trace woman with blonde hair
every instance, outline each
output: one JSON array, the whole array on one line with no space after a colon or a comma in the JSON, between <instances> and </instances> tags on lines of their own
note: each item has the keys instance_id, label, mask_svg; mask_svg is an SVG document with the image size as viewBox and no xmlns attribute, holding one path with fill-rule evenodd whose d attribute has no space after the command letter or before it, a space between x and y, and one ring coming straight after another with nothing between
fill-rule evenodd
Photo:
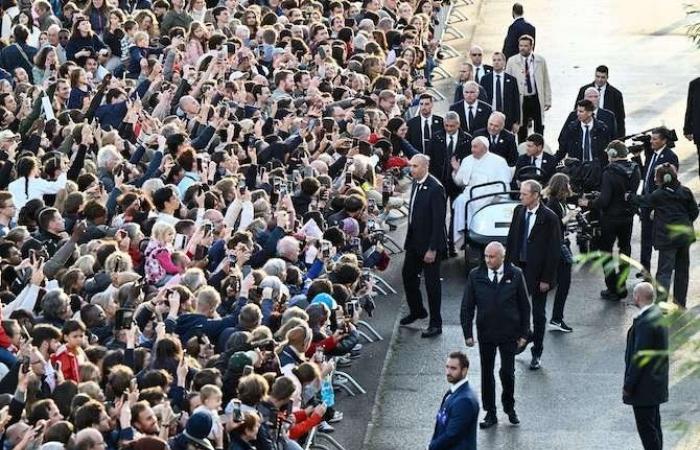
<instances>
[{"instance_id":1,"label":"woman with blonde hair","mask_svg":"<svg viewBox=\"0 0 700 450\"><path fill-rule=\"evenodd\" d=\"M198 61L208 50L207 43L209 35L208 30L201 21L193 21L190 26L187 36L186 48L184 58L184 64L194 66Z\"/></svg>"}]
</instances>

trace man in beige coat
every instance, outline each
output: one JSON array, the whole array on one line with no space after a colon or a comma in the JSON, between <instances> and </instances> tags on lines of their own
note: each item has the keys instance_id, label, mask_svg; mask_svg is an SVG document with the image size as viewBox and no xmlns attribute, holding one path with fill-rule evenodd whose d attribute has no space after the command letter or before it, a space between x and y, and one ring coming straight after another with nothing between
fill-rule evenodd
<instances>
[{"instance_id":1,"label":"man in beige coat","mask_svg":"<svg viewBox=\"0 0 700 450\"><path fill-rule=\"evenodd\" d=\"M542 56L533 53L534 39L528 35L522 35L519 40L519 53L509 58L506 67L506 72L517 79L520 94L522 111L520 126L518 130L518 141L523 142L528 135L528 124L531 119L534 124L534 133L544 134L544 114L551 106L551 88L546 61Z\"/></svg>"}]
</instances>

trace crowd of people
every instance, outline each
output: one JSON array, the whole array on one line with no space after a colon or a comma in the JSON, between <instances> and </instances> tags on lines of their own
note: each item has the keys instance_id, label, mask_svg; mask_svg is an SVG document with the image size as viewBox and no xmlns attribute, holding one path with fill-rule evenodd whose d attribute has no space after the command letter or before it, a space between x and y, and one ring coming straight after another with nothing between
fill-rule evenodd
<instances>
[{"instance_id":1,"label":"crowd of people","mask_svg":"<svg viewBox=\"0 0 700 450\"><path fill-rule=\"evenodd\" d=\"M335 401L335 368L352 366L363 351L355 325L360 315L373 312L371 270L385 270L390 258L382 243L404 206L400 194L410 188L408 158L425 150L409 142L406 121L413 109L432 107L430 76L440 56L440 16L449 5L436 1L365 0L361 2L278 0L263 2L231 0L6 0L1 3L0 96L0 233L2 323L0 329L0 419L3 447L17 449L300 449L312 428L327 433L344 417Z\"/></svg>"}]
</instances>

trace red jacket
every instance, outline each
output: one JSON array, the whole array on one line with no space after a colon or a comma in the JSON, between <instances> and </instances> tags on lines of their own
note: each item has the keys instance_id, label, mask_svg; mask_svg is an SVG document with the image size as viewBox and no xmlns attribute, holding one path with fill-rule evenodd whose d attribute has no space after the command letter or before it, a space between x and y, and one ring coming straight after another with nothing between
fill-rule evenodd
<instances>
[{"instance_id":1,"label":"red jacket","mask_svg":"<svg viewBox=\"0 0 700 450\"><path fill-rule=\"evenodd\" d=\"M322 421L322 417L315 414L308 416L304 410L299 410L294 412L293 413L296 421L289 431L289 437L293 440L297 440L307 435L312 428L316 426Z\"/></svg>"},{"instance_id":2,"label":"red jacket","mask_svg":"<svg viewBox=\"0 0 700 450\"><path fill-rule=\"evenodd\" d=\"M50 357L51 361L60 363L61 370L64 376L65 380L70 380L80 383L79 370L79 363L76 355L68 350L67 346L64 344L53 354Z\"/></svg>"}]
</instances>

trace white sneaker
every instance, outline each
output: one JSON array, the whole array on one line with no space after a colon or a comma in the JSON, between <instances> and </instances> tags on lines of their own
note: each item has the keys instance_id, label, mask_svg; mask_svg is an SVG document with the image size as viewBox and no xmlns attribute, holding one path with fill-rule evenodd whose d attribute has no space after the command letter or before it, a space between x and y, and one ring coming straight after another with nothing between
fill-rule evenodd
<instances>
[{"instance_id":1,"label":"white sneaker","mask_svg":"<svg viewBox=\"0 0 700 450\"><path fill-rule=\"evenodd\" d=\"M331 433L335 431L334 427L329 424L328 422L324 421L322 421L318 426L318 431L320 432L327 433Z\"/></svg>"}]
</instances>

